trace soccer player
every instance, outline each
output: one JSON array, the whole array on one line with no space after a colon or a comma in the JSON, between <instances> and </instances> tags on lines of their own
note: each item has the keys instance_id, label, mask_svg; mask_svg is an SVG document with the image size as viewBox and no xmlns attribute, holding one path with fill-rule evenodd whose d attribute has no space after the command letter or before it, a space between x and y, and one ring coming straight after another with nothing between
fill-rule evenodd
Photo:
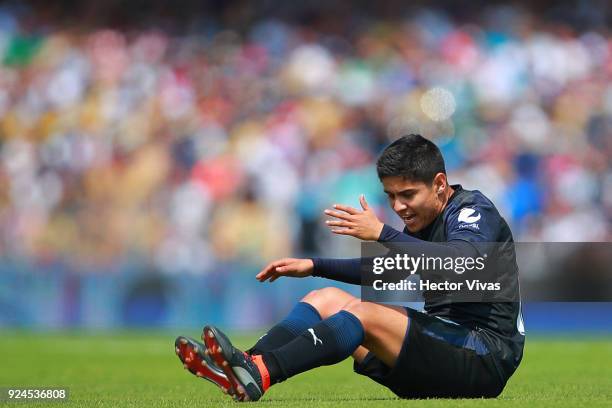
<instances>
[{"instance_id":1,"label":"soccer player","mask_svg":"<svg viewBox=\"0 0 612 408\"><path fill-rule=\"evenodd\" d=\"M353 356L355 372L369 377L403 398L454 398L497 397L521 361L524 341L520 302L451 302L425 297L424 312L408 308L363 301L337 288L327 287L307 294L282 321L270 329L246 352L237 349L217 327L205 326L202 335L203 344L185 337L179 337L176 343L178 355L192 373L211 381L238 400L259 400L272 385L315 367L334 364ZM460 185L449 185L441 152L432 142L418 135L409 135L396 140L385 149L377 161L377 172L391 207L405 223L402 233L382 223L361 195L359 209L338 205L324 213L333 218L326 222L333 233L352 236L364 241L419 243L456 256L482 256L480 243L513 243L512 232L491 201L480 192L464 190ZM272 282L281 277L302 277L315 276L355 284L361 283L360 259L302 259L286 258L271 263L256 275L257 280ZM505 245L511 270L517 280L518 273L512 245Z\"/></svg>"}]
</instances>

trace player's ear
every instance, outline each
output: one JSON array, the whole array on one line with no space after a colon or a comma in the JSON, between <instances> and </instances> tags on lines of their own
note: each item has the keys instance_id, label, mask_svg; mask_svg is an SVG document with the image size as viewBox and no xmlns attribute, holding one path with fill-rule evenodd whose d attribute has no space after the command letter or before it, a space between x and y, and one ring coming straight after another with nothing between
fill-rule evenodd
<instances>
[{"instance_id":1,"label":"player's ear","mask_svg":"<svg viewBox=\"0 0 612 408\"><path fill-rule=\"evenodd\" d=\"M433 188L435 193L439 195L440 194L444 193L447 187L447 183L446 174L442 173L437 173L433 181Z\"/></svg>"}]
</instances>

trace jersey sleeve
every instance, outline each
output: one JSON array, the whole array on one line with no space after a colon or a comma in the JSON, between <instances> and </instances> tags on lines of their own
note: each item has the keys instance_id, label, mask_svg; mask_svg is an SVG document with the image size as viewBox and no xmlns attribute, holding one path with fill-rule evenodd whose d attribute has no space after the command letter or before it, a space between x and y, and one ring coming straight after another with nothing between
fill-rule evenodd
<instances>
[{"instance_id":1,"label":"jersey sleeve","mask_svg":"<svg viewBox=\"0 0 612 408\"><path fill-rule=\"evenodd\" d=\"M314 267L313 276L326 278L351 284L360 284L361 280L361 258L345 259L313 258L312 259Z\"/></svg>"}]
</instances>

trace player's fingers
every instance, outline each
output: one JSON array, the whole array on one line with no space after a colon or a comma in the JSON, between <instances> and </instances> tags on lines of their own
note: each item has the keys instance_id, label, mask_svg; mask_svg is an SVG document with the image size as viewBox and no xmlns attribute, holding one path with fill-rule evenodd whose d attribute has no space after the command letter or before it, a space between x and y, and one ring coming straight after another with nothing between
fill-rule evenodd
<instances>
[{"instance_id":1,"label":"player's fingers","mask_svg":"<svg viewBox=\"0 0 612 408\"><path fill-rule=\"evenodd\" d=\"M274 262L271 264L269 269L270 271L274 271L279 267L281 267L291 263L291 260L287 258L283 258Z\"/></svg>"},{"instance_id":2,"label":"player's fingers","mask_svg":"<svg viewBox=\"0 0 612 408\"><path fill-rule=\"evenodd\" d=\"M278 277L283 276L284 276L286 271L278 270L280 268L276 268L278 269L275 269L273 273L272 273L270 277L270 281L278 279Z\"/></svg>"},{"instance_id":3,"label":"player's fingers","mask_svg":"<svg viewBox=\"0 0 612 408\"><path fill-rule=\"evenodd\" d=\"M355 236L356 233L357 235L357 231L353 229L349 228L344 228L346 229L331 229L331 233L332 232L339 235L346 235Z\"/></svg>"},{"instance_id":4,"label":"player's fingers","mask_svg":"<svg viewBox=\"0 0 612 408\"><path fill-rule=\"evenodd\" d=\"M256 278L260 280L269 273L272 269L272 264L270 264L263 268L257 275L256 273Z\"/></svg>"},{"instance_id":5,"label":"player's fingers","mask_svg":"<svg viewBox=\"0 0 612 408\"><path fill-rule=\"evenodd\" d=\"M364 210L368 210L369 208L369 207L365 198L365 195L363 194L361 194L359 199L361 206L363 209Z\"/></svg>"},{"instance_id":6,"label":"player's fingers","mask_svg":"<svg viewBox=\"0 0 612 408\"><path fill-rule=\"evenodd\" d=\"M256 275L257 279L266 279L270 274L274 272L275 267L273 265L275 264L270 264Z\"/></svg>"},{"instance_id":7,"label":"player's fingers","mask_svg":"<svg viewBox=\"0 0 612 408\"><path fill-rule=\"evenodd\" d=\"M256 276L259 279L260 274L262 277L263 275L268 273L278 266L282 265L284 263L285 259L281 259L283 260L278 260L273 262L269 264L260 271Z\"/></svg>"},{"instance_id":8,"label":"player's fingers","mask_svg":"<svg viewBox=\"0 0 612 408\"><path fill-rule=\"evenodd\" d=\"M324 212L326 215L348 221L352 221L352 215L345 213L337 211L327 210L327 208Z\"/></svg>"},{"instance_id":9,"label":"player's fingers","mask_svg":"<svg viewBox=\"0 0 612 408\"><path fill-rule=\"evenodd\" d=\"M274 268L266 275L264 280L262 280L262 282L267 280L270 281L279 277L279 276L283 276L281 274L277 269L279 268Z\"/></svg>"},{"instance_id":10,"label":"player's fingers","mask_svg":"<svg viewBox=\"0 0 612 408\"><path fill-rule=\"evenodd\" d=\"M352 215L358 214L360 211L352 207L343 205L341 204L335 204L333 207L338 210L344 211Z\"/></svg>"},{"instance_id":11,"label":"player's fingers","mask_svg":"<svg viewBox=\"0 0 612 408\"><path fill-rule=\"evenodd\" d=\"M261 282L266 281L264 280L268 279L271 274L270 272L260 272L260 273L256 275L256 279L257 279Z\"/></svg>"},{"instance_id":12,"label":"player's fingers","mask_svg":"<svg viewBox=\"0 0 612 408\"><path fill-rule=\"evenodd\" d=\"M334 227L349 227L349 228L357 226L354 223L345 221L333 221L327 220L329 221L326 221L327 226Z\"/></svg>"}]
</instances>

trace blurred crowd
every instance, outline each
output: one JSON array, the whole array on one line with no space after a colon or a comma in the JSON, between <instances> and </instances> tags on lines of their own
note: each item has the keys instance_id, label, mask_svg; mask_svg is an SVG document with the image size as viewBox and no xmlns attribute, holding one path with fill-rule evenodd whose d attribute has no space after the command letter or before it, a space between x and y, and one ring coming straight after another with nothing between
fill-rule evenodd
<instances>
[{"instance_id":1,"label":"blurred crowd","mask_svg":"<svg viewBox=\"0 0 612 408\"><path fill-rule=\"evenodd\" d=\"M80 270L107 269L134 259L145 259L155 268L169 272L208 273L228 261L259 265L279 256L302 255L342 256L349 239L331 236L323 222L322 210L337 201L355 205L362 192L384 220L397 226L380 189L373 164L382 147L402 134L419 133L437 142L445 156L451 182L487 193L510 223L518 241L609 241L612 237L612 35L602 27L576 27L562 21L550 21L516 5L474 8L471 20L456 19L448 12L421 7L395 19L364 15L340 16L303 23L265 15L238 29L225 27L213 16L184 32L156 27L90 27L50 20L40 27L31 23L39 9L0 5L0 255L43 265L69 264Z\"/></svg>"}]
</instances>

